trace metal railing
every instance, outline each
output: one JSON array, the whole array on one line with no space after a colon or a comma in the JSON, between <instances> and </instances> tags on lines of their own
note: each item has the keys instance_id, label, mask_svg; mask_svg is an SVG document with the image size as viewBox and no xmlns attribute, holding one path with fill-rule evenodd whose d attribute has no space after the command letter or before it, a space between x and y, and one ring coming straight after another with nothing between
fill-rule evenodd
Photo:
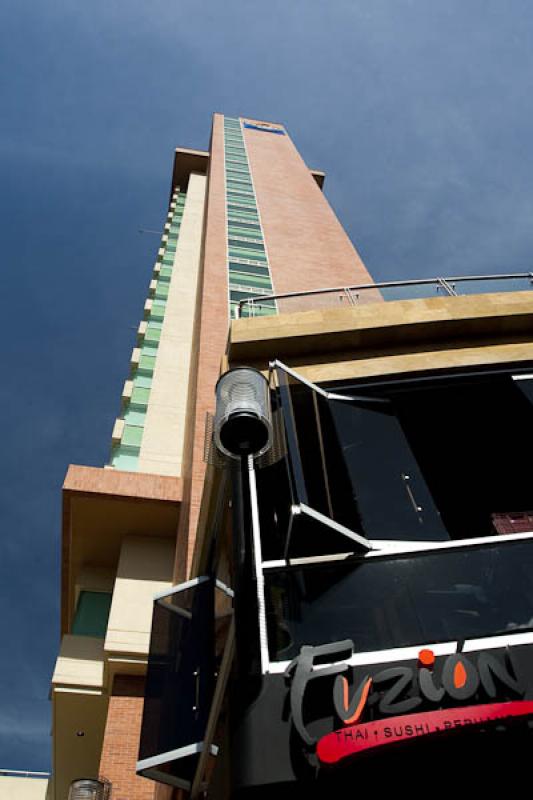
<instances>
[{"instance_id":1,"label":"metal railing","mask_svg":"<svg viewBox=\"0 0 533 800\"><path fill-rule=\"evenodd\" d=\"M494 292L510 292L531 290L533 286L533 272L519 273L442 277L380 282L347 286L331 287L295 292L264 295L252 295L239 301L236 311L237 318L242 318L335 306L356 306L372 302L428 298L437 295L453 296Z\"/></svg>"},{"instance_id":2,"label":"metal railing","mask_svg":"<svg viewBox=\"0 0 533 800\"><path fill-rule=\"evenodd\" d=\"M12 777L10 776L19 777L42 778L42 779L51 777L49 772L43 772L27 770L17 770L5 769L1 768L0 771L0 777Z\"/></svg>"}]
</instances>

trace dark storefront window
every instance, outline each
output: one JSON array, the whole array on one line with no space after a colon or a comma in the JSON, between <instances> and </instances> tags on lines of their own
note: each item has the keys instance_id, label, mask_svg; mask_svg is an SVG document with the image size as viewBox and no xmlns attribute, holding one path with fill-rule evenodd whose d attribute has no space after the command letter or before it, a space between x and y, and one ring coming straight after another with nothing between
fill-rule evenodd
<instances>
[{"instance_id":1,"label":"dark storefront window","mask_svg":"<svg viewBox=\"0 0 533 800\"><path fill-rule=\"evenodd\" d=\"M232 604L230 593L211 577L204 576L182 585L173 592L155 601L154 606L139 755L138 772L147 777L182 788L189 788L194 777L206 730L218 671L231 616Z\"/></svg>"},{"instance_id":2,"label":"dark storefront window","mask_svg":"<svg viewBox=\"0 0 533 800\"><path fill-rule=\"evenodd\" d=\"M533 541L520 541L394 558L367 558L357 562L331 563L267 570L265 574L270 656L271 660L286 660L297 656L302 645L315 645L347 639L353 639L356 652L361 652L519 632L533 629Z\"/></svg>"},{"instance_id":3,"label":"dark storefront window","mask_svg":"<svg viewBox=\"0 0 533 800\"><path fill-rule=\"evenodd\" d=\"M412 540L445 540L449 537L402 426L394 403L390 400L384 403L332 401L321 401L321 418L323 431L326 467L330 478L330 490L335 518L338 522L361 531L369 539Z\"/></svg>"},{"instance_id":4,"label":"dark storefront window","mask_svg":"<svg viewBox=\"0 0 533 800\"><path fill-rule=\"evenodd\" d=\"M504 532L507 518L533 516L533 490L529 461L533 446L533 378L515 379L510 373L484 374L369 385L354 384L335 387L335 393L354 399L330 399L279 372L278 400L285 425L286 458L257 474L265 558L283 558L282 546L288 525L288 509L295 504L305 504L339 524L369 540L440 541L488 536ZM299 534L304 546L291 555L316 555L322 551L305 546L316 534L310 530ZM346 541L344 552L352 549Z\"/></svg>"}]
</instances>

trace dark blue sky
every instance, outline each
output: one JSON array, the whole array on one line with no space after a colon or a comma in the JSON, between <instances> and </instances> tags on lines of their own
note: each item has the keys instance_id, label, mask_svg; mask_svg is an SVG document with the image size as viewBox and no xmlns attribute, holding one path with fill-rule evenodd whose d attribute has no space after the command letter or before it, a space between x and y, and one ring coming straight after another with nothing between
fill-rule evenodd
<instances>
[{"instance_id":1,"label":"dark blue sky","mask_svg":"<svg viewBox=\"0 0 533 800\"><path fill-rule=\"evenodd\" d=\"M4 0L0 9L0 90L1 247L4 348L0 394L3 450L0 507L3 546L0 564L0 613L4 643L0 663L0 768L41 770L49 768L49 682L58 645L60 489L68 462L101 465L106 461L112 429L157 246L157 237L138 235L138 227L160 228L166 210L173 147L207 147L212 111L284 122L309 165L327 171L326 193L376 279L533 270L533 5L526 0L311 0L158 0L146 1Z\"/></svg>"}]
</instances>

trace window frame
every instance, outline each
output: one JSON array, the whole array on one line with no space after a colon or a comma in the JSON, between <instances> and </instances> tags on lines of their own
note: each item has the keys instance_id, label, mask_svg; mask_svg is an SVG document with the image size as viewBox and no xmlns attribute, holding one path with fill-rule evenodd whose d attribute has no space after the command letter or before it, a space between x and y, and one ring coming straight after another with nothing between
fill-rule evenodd
<instances>
[{"instance_id":1,"label":"window frame","mask_svg":"<svg viewBox=\"0 0 533 800\"><path fill-rule=\"evenodd\" d=\"M432 552L475 549L496 544L503 546L512 542L533 540L533 531L508 534L497 534L467 539L452 539L448 541L382 540L368 539L371 549L366 552L356 552L349 550L324 556L292 557L263 561L261 541L259 506L256 479L256 468L252 460L249 472L249 487L251 507L252 533L255 557L257 602L258 602L262 674L284 674L291 660L276 661L270 658L267 633L265 582L265 571L296 568L308 565L333 563L360 562L365 559L389 559L404 555L409 556L423 555ZM451 370L434 371L410 378L368 381L355 379L349 388L362 389L366 387L397 383L409 383L475 375L507 374L514 380L533 380L533 363L515 365L511 363L491 369ZM417 659L421 646L431 647L436 656L450 655L457 651L457 640L443 642L418 644L411 646L369 651L356 651L346 663L351 666L404 661ZM533 644L533 630L464 639L463 648L464 653L528 644ZM269 376L271 380L274 368L279 367L313 391L338 399L348 399L343 395L339 395L314 384L275 358L269 365ZM347 386L344 380L343 389Z\"/></svg>"}]
</instances>

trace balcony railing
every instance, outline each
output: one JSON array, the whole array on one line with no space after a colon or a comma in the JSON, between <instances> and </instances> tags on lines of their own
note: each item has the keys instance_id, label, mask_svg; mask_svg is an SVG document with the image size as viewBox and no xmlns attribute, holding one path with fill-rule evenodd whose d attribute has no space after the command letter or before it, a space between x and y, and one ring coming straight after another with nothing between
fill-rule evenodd
<instances>
[{"instance_id":1,"label":"balcony railing","mask_svg":"<svg viewBox=\"0 0 533 800\"><path fill-rule=\"evenodd\" d=\"M348 286L332 287L305 291L265 295L253 294L241 300L236 311L238 318L244 318L327 308L352 307L374 302L429 298L437 296L452 296L491 293L526 291L533 289L533 272L507 274L445 277L381 282Z\"/></svg>"}]
</instances>

